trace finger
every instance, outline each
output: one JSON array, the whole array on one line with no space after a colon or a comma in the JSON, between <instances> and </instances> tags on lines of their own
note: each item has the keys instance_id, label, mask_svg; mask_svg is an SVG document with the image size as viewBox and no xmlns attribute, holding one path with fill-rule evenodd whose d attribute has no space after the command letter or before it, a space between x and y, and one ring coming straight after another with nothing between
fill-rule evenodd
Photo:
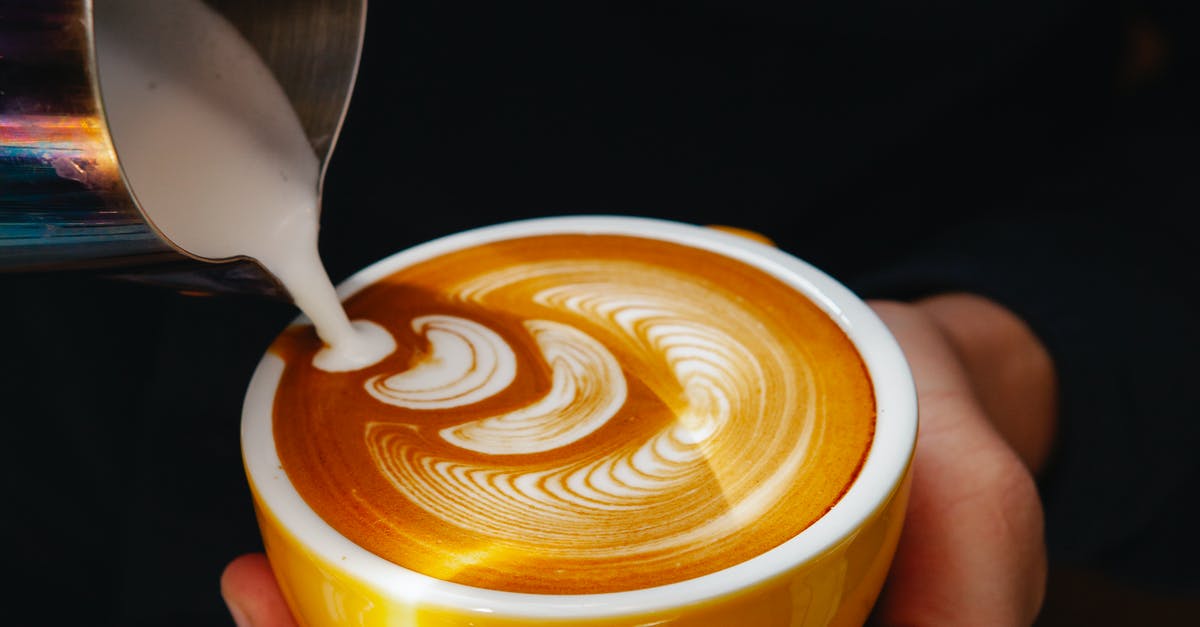
<instances>
[{"instance_id":1,"label":"finger","mask_svg":"<svg viewBox=\"0 0 1200 627\"><path fill-rule=\"evenodd\" d=\"M921 414L918 442L913 464L913 484L905 527L876 616L883 624L910 625L1027 625L1033 622L1041 603L1046 569L1040 502L1027 468L989 423L951 346L930 319L911 307L877 304L877 309L904 349L913 371Z\"/></svg>"},{"instance_id":2,"label":"finger","mask_svg":"<svg viewBox=\"0 0 1200 627\"><path fill-rule=\"evenodd\" d=\"M969 376L972 388L986 412L988 420L1035 474L1044 467L1050 454L1056 426L1057 400L1057 383L1054 364L1049 351L1028 325L1016 315L993 301L968 293L939 294L916 303L949 339Z\"/></svg>"},{"instance_id":3,"label":"finger","mask_svg":"<svg viewBox=\"0 0 1200 627\"><path fill-rule=\"evenodd\" d=\"M221 592L237 627L295 627L296 623L290 613L266 556L260 553L239 556L227 566L221 576Z\"/></svg>"}]
</instances>

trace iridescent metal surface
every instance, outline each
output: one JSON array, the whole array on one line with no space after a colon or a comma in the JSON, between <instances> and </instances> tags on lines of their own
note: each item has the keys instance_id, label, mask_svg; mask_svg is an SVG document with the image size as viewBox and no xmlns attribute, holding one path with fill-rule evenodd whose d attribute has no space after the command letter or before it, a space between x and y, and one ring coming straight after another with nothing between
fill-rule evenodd
<instances>
[{"instance_id":1,"label":"iridescent metal surface","mask_svg":"<svg viewBox=\"0 0 1200 627\"><path fill-rule=\"evenodd\" d=\"M248 292L285 296L272 277L249 260L212 264L176 247L148 224L124 181L103 114L102 97L98 85L92 29L92 12L104 9L104 0L0 0L0 272L108 267L123 277L197 290ZM366 11L366 0L206 0L241 31L276 74L294 106L317 155L327 164L349 100L361 49Z\"/></svg>"},{"instance_id":2,"label":"iridescent metal surface","mask_svg":"<svg viewBox=\"0 0 1200 627\"><path fill-rule=\"evenodd\" d=\"M172 249L148 227L123 184L101 113L94 85L94 69L89 39L90 3L80 0L43 0L38 2L0 1L0 146L0 265L5 267L40 268L56 266L71 267L92 261L118 264L140 258L169 255Z\"/></svg>"}]
</instances>

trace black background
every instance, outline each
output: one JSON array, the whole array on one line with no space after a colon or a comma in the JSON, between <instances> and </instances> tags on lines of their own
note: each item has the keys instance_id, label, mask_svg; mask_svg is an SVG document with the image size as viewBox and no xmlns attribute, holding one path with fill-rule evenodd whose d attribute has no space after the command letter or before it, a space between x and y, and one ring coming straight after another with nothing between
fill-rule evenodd
<instances>
[{"instance_id":1,"label":"black background","mask_svg":"<svg viewBox=\"0 0 1200 627\"><path fill-rule=\"evenodd\" d=\"M637 214L754 228L868 296L909 296L950 287L988 292L1031 319L1063 364L1070 424L1099 425L1088 446L1065 447L1045 487L1053 571L1044 624L1145 624L1127 612L1165 612L1149 623L1194 622L1199 541L1194 538L1195 506L1177 497L1195 494L1197 419L1184 395L1193 376L1195 266L1185 225L1197 202L1194 10L1166 3L987 0L970 3L510 3L372 2L361 75L324 188L322 254L335 281L400 248L463 228L528 216L570 213ZM6 522L15 587L6 588L7 605L32 609L42 617L14 624L230 625L216 586L223 565L239 553L261 549L237 449L241 396L260 353L296 312L290 304L247 297L190 297L157 288L59 273L0 276L0 327L8 331L0 356Z\"/></svg>"}]
</instances>

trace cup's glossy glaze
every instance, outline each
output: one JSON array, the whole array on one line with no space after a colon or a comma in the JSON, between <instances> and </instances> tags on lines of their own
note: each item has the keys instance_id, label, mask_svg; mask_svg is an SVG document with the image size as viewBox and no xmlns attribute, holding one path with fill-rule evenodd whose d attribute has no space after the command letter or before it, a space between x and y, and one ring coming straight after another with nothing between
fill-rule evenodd
<instances>
[{"instance_id":1,"label":"cup's glossy glaze","mask_svg":"<svg viewBox=\"0 0 1200 627\"><path fill-rule=\"evenodd\" d=\"M875 436L859 476L839 502L817 522L784 544L735 566L686 581L634 591L586 595L541 595L485 590L439 580L399 567L360 548L333 530L305 504L283 471L272 439L272 402L284 363L271 353L263 358L249 386L243 417L243 455L266 550L289 603L303 625L468 625L506 627L518 625L736 625L775 626L861 625L880 592L900 534L908 497L911 458L916 438L917 410L912 378L902 352L884 325L863 302L836 281L806 263L765 244L717 230L656 220L596 216L536 219L481 228L434 241L384 259L350 278L338 289L342 299L402 267L460 248L507 238L549 233L612 233L660 239L711 250L761 268L805 294L835 319L860 351L875 390L877 413Z\"/></svg>"}]
</instances>

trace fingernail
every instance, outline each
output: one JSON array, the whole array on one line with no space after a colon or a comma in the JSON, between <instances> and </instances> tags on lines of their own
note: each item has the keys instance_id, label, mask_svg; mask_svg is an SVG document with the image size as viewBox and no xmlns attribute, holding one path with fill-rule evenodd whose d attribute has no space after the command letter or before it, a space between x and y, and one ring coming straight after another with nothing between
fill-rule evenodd
<instances>
[{"instance_id":1,"label":"fingernail","mask_svg":"<svg viewBox=\"0 0 1200 627\"><path fill-rule=\"evenodd\" d=\"M237 627L253 627L248 617L242 609L226 600L226 604L229 611L234 622Z\"/></svg>"}]
</instances>

